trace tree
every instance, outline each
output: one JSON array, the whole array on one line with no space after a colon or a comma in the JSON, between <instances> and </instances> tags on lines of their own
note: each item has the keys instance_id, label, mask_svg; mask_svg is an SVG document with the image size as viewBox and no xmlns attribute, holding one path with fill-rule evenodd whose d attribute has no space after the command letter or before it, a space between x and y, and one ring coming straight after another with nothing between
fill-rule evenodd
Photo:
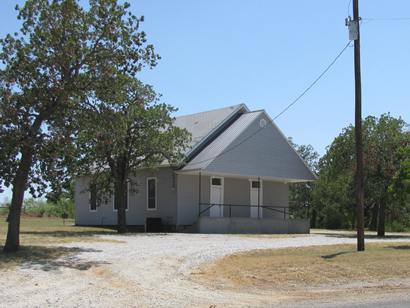
<instances>
[{"instance_id":1,"label":"tree","mask_svg":"<svg viewBox=\"0 0 410 308\"><path fill-rule=\"evenodd\" d=\"M403 160L403 155L400 155L400 150L404 145L409 143L409 134L405 132L408 126L401 118L395 118L386 113L377 118L370 116L363 121L363 136L365 168L365 212L366 216L365 223L368 228L378 230L378 235L383 237L387 217L390 223L394 220L393 211L399 197L393 195L389 190ZM326 227L343 228L353 227L355 223L354 210L355 206L354 191L354 175L355 167L354 144L354 127L350 125L337 137L328 148L326 153L319 161L319 177L312 195L314 206L321 212L320 223Z\"/></svg>"},{"instance_id":2,"label":"tree","mask_svg":"<svg viewBox=\"0 0 410 308\"><path fill-rule=\"evenodd\" d=\"M97 88L115 78L118 74L133 77L145 66L155 66L158 56L154 53L153 46L146 43L146 34L138 29L144 18L138 18L129 12L129 4L118 5L116 0L90 0L88 10L82 8L77 0L27 0L23 7L17 7L18 18L22 20L22 26L18 34L8 35L0 41L0 60L3 64L0 73L0 185L12 186L12 200L8 218L9 225L4 252L18 251L19 245L20 215L25 190L29 189L33 196L41 195L49 184L56 186L65 178L73 161L74 149L71 145L76 125L77 112L82 109L87 97L95 92Z\"/></svg>"},{"instance_id":3,"label":"tree","mask_svg":"<svg viewBox=\"0 0 410 308\"><path fill-rule=\"evenodd\" d=\"M289 186L289 200L291 204L295 207L296 214L305 215L306 211L303 209L307 206L309 206L310 215L311 219L311 226L314 227L316 226L316 221L317 213L315 208L311 208L312 200L312 191L314 186L314 182L308 182L306 183L294 183ZM298 152L299 156L303 159L311 171L315 174L317 174L318 168L318 163L319 155L314 149L311 145L298 145L293 142L292 138L289 138L289 142L294 148Z\"/></svg>"},{"instance_id":4,"label":"tree","mask_svg":"<svg viewBox=\"0 0 410 308\"><path fill-rule=\"evenodd\" d=\"M404 229L410 228L410 142L404 146L399 149L399 156L401 162L399 168L393 178L392 184L390 186L388 190L392 197L395 201L395 206L392 210L392 218L395 222L399 229L395 231L404 231ZM409 136L409 133L406 134Z\"/></svg>"},{"instance_id":5,"label":"tree","mask_svg":"<svg viewBox=\"0 0 410 308\"><path fill-rule=\"evenodd\" d=\"M131 78L119 78L110 87L110 91L104 91L100 97L96 97L89 101L89 109L82 114L81 128L78 138L80 175L91 176L91 186L101 195L107 196L114 192L114 204L117 211L117 217L118 233L126 233L126 204L127 186L134 187L133 176L142 168L154 168L162 163L178 163L182 158L182 154L190 139L188 132L173 125L173 119L170 114L177 109L163 103L159 103L159 98L151 87Z\"/></svg>"}]
</instances>

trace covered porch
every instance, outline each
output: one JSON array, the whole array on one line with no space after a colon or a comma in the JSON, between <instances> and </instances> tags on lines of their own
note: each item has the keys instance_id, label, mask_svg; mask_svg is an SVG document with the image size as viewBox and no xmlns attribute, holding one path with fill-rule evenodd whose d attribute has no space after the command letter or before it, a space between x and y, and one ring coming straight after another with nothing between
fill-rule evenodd
<instances>
[{"instance_id":1,"label":"covered porch","mask_svg":"<svg viewBox=\"0 0 410 308\"><path fill-rule=\"evenodd\" d=\"M177 177L189 177L189 182L196 186L195 193L197 197L196 204L196 216L195 231L202 233L309 233L309 223L307 207L296 209L294 205L289 205L288 194L289 184L292 180L274 178L266 176L255 176L241 175L213 172L207 172L203 170L192 170L188 172L179 173ZM181 191L185 187L179 187Z\"/></svg>"}]
</instances>

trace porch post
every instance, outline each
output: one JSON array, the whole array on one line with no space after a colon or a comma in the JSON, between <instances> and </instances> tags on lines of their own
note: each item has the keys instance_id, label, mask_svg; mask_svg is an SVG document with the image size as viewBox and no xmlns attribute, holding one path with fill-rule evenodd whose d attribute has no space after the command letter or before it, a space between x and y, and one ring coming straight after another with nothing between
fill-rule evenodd
<instances>
[{"instance_id":1,"label":"porch post","mask_svg":"<svg viewBox=\"0 0 410 308\"><path fill-rule=\"evenodd\" d=\"M258 177L258 218L260 218L260 185L261 187L260 177Z\"/></svg>"},{"instance_id":2,"label":"porch post","mask_svg":"<svg viewBox=\"0 0 410 308\"><path fill-rule=\"evenodd\" d=\"M198 184L199 182L198 186L199 184L198 191L198 217L200 217L201 207L201 185L202 187L201 182L202 180L201 171L199 171L199 179Z\"/></svg>"}]
</instances>

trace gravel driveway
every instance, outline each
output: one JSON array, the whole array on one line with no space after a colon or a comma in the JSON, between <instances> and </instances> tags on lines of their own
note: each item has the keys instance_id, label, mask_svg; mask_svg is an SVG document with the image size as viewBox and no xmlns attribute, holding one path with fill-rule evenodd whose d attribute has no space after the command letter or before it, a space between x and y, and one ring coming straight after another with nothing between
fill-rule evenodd
<instances>
[{"instance_id":1,"label":"gravel driveway","mask_svg":"<svg viewBox=\"0 0 410 308\"><path fill-rule=\"evenodd\" d=\"M267 306L280 303L280 299L271 294L253 296L247 293L226 290L210 289L194 282L186 277L202 264L231 253L256 249L294 247L351 243L355 243L356 239L322 235L305 235L289 237L249 237L228 235L180 234L135 234L126 236L113 235L108 237L125 243L90 242L65 245L73 248L74 253L56 260L24 264L15 270L0 273L0 307L173 307L248 306ZM405 239L394 241L410 241Z\"/></svg>"}]
</instances>

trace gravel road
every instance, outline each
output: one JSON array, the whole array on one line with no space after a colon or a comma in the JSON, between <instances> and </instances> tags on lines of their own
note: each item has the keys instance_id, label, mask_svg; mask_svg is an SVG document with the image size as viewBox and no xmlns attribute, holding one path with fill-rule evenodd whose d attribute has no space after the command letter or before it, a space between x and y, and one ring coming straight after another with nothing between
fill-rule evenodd
<instances>
[{"instance_id":1,"label":"gravel road","mask_svg":"<svg viewBox=\"0 0 410 308\"><path fill-rule=\"evenodd\" d=\"M154 307L209 307L213 304L217 307L238 306L248 307L277 305L286 302L287 298L281 298L272 293L251 293L232 290L210 288L194 282L187 277L200 265L231 253L256 249L294 247L355 243L355 239L351 238L313 234L289 237L249 237L228 235L180 234L136 234L124 236L116 235L105 236L125 243L94 242L75 243L65 246L73 249L73 253L55 260L28 262L14 270L0 272L0 307ZM407 239L397 239L393 241L410 241ZM381 241L369 238L368 242Z\"/></svg>"}]
</instances>

